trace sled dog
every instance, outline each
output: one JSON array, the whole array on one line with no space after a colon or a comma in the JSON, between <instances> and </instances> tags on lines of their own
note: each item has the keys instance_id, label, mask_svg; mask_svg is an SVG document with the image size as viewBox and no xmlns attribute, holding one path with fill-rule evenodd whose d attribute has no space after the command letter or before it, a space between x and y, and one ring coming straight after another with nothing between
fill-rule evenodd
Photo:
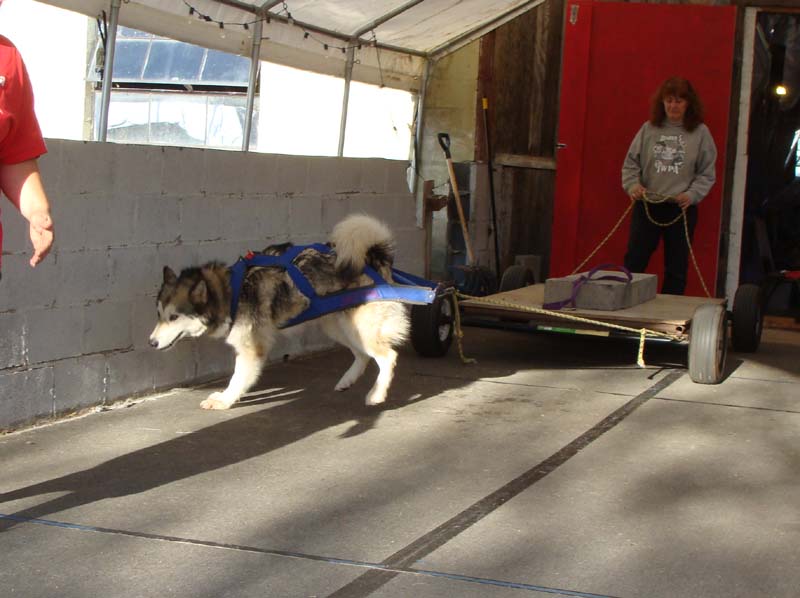
<instances>
[{"instance_id":1,"label":"sled dog","mask_svg":"<svg viewBox=\"0 0 800 598\"><path fill-rule=\"evenodd\" d=\"M223 263L211 262L201 266L184 269L178 275L166 265L163 270L163 283L157 297L157 323L150 337L150 345L159 350L170 349L182 338L206 336L225 340L236 351L234 372L225 390L213 393L200 404L203 409L228 409L244 395L257 381L270 350L285 324L306 310L310 303L283 266L249 267L244 275L235 316L231 317L232 288L230 271ZM407 307L399 301L375 301L324 315L316 320L329 338L349 348L355 360L335 386L336 391L346 390L360 378L372 358L380 368L377 379L366 398L367 405L376 405L384 402L392 380L397 357L396 347L408 337L410 327ZM392 234L384 224L366 214L348 216L334 227L329 246L333 249L326 253L311 247L302 250L292 262L303 274L318 296L372 284L372 280L363 271L368 264L388 282L392 282L394 247ZM289 243L267 247L262 253L266 255L281 255L293 246Z\"/></svg>"}]
</instances>

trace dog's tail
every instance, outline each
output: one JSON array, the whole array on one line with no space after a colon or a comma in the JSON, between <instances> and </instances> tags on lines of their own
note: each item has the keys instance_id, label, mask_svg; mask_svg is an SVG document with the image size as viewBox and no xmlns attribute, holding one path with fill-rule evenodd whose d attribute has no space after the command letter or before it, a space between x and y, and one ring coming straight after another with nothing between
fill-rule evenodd
<instances>
[{"instance_id":1,"label":"dog's tail","mask_svg":"<svg viewBox=\"0 0 800 598\"><path fill-rule=\"evenodd\" d=\"M355 278L363 272L365 264L370 266L385 276L389 272L394 260L394 240L391 232L387 226L373 217L363 214L354 214L339 222L334 228L331 236L331 240L337 253L336 268L340 274L348 278Z\"/></svg>"}]
</instances>

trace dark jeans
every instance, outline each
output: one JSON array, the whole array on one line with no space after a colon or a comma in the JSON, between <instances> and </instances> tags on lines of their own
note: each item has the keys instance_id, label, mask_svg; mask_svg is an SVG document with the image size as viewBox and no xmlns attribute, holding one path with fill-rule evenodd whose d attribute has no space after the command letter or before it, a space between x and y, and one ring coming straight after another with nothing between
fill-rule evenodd
<instances>
[{"instance_id":1,"label":"dark jeans","mask_svg":"<svg viewBox=\"0 0 800 598\"><path fill-rule=\"evenodd\" d=\"M624 262L625 266L632 272L644 272L648 265L651 255L655 251L662 236L664 243L664 275L661 294L683 295L686 285L689 254L689 250L682 218L668 227L659 227L648 220L643 201L637 201L633 210L627 251ZM648 206L652 218L658 222L670 222L680 213L680 209L674 202ZM697 206L691 206L686 210L690 239L692 238L697 221Z\"/></svg>"}]
</instances>

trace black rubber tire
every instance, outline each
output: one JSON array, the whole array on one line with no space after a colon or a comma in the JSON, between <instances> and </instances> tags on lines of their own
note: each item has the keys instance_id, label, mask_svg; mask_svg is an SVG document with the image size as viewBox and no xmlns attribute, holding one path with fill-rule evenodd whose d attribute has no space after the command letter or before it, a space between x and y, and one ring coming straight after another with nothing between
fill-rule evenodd
<instances>
[{"instance_id":1,"label":"black rubber tire","mask_svg":"<svg viewBox=\"0 0 800 598\"><path fill-rule=\"evenodd\" d=\"M455 303L451 294L447 293L437 296L430 305L413 305L411 312L411 342L416 352L423 357L442 357L447 353L452 342L455 326Z\"/></svg>"},{"instance_id":2,"label":"black rubber tire","mask_svg":"<svg viewBox=\"0 0 800 598\"><path fill-rule=\"evenodd\" d=\"M503 292L518 289L530 285L534 283L534 276L530 269L523 265L515 264L507 268L502 275L499 287L499 292Z\"/></svg>"},{"instance_id":3,"label":"black rubber tire","mask_svg":"<svg viewBox=\"0 0 800 598\"><path fill-rule=\"evenodd\" d=\"M705 384L716 384L722 381L724 375L728 341L728 330L726 309L721 305L713 304L703 304L696 309L691 320L688 353L688 366L690 378L696 383Z\"/></svg>"},{"instance_id":4,"label":"black rubber tire","mask_svg":"<svg viewBox=\"0 0 800 598\"><path fill-rule=\"evenodd\" d=\"M759 346L763 328L762 297L760 286L753 284L744 284L739 287L735 294L733 303L731 332L733 349L738 352L756 352Z\"/></svg>"}]
</instances>

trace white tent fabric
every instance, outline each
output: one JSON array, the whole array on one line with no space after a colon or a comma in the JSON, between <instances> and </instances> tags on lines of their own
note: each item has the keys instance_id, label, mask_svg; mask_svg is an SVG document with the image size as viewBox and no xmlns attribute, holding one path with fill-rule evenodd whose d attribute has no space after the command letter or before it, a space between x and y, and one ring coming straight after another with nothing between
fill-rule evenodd
<instances>
[{"instance_id":1,"label":"white tent fabric","mask_svg":"<svg viewBox=\"0 0 800 598\"><path fill-rule=\"evenodd\" d=\"M354 53L353 80L414 91L419 89L426 60L437 60L537 5L544 0L125 0L120 3L118 23L174 39L247 56L251 55L256 21L261 21L262 35L259 57L263 60L342 77L349 48ZM95 17L110 14L112 0L43 0L47 3Z\"/></svg>"}]
</instances>

